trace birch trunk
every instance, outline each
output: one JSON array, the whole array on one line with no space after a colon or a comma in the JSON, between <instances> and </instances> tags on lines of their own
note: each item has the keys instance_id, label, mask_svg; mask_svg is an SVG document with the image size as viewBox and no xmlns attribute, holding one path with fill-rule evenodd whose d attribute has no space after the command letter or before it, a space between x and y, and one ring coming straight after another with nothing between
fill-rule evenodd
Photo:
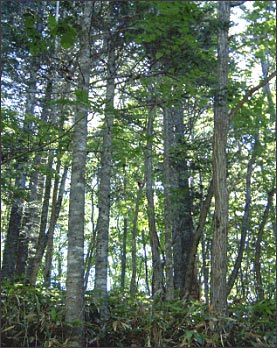
<instances>
[{"instance_id":1,"label":"birch trunk","mask_svg":"<svg viewBox=\"0 0 277 348\"><path fill-rule=\"evenodd\" d=\"M82 94L82 98L77 102L75 112L75 123L72 144L72 164L69 208L68 237L67 271L66 288L65 321L70 324L75 321L77 324L67 328L67 346L72 347L80 347L84 345L84 330L82 322L84 318L84 313L83 309L84 303L84 249L85 191L86 181L85 177L87 145L87 131L88 99L91 64L92 61L90 53L90 31L92 18L93 2L88 1L83 3L83 13L81 20L82 32L80 36L79 69L78 82L78 91Z\"/></svg>"}]
</instances>

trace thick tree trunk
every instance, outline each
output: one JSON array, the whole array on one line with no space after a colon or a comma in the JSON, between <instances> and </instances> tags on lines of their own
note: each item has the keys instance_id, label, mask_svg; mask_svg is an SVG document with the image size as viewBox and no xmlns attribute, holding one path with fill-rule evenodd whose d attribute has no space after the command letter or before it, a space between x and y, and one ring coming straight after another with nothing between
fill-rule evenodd
<instances>
[{"instance_id":1,"label":"thick tree trunk","mask_svg":"<svg viewBox=\"0 0 277 348\"><path fill-rule=\"evenodd\" d=\"M7 233L3 255L2 270L2 279L7 279L10 283L14 281L16 261L16 253L18 246L19 238L19 234L21 223L23 208L24 200L22 196L18 193L19 194L14 194ZM20 174L16 179L15 185L18 190L24 190L25 188L26 176L24 170L20 171L21 166L17 166Z\"/></svg>"},{"instance_id":2,"label":"thick tree trunk","mask_svg":"<svg viewBox=\"0 0 277 348\"><path fill-rule=\"evenodd\" d=\"M146 133L147 137L147 142L145 150L145 161L144 165L145 169L146 193L147 200L148 204L147 208L148 222L149 231L152 256L152 295L154 298L156 294L161 294L163 291L163 277L162 266L160 256L160 245L158 237L156 228L155 213L154 198L152 174L152 146L153 128L153 124L154 118L153 113L150 113L147 123L147 129Z\"/></svg>"},{"instance_id":3,"label":"thick tree trunk","mask_svg":"<svg viewBox=\"0 0 277 348\"><path fill-rule=\"evenodd\" d=\"M215 214L214 233L212 247L212 262L211 285L211 302L215 311L221 314L225 313L227 309L227 289L226 285L227 263L227 236L228 214L228 195L226 175L227 167L226 150L229 122L227 96L228 78L228 31L230 23L230 3L226 1L218 1L218 17L219 21L218 36L218 66L217 73L218 89L215 96L214 115L214 129L213 152L213 179L215 203Z\"/></svg>"},{"instance_id":4,"label":"thick tree trunk","mask_svg":"<svg viewBox=\"0 0 277 348\"><path fill-rule=\"evenodd\" d=\"M84 313L83 309L84 303L84 241L85 201L85 193L86 181L85 177L87 145L87 131L88 97L91 65L90 44L90 31L93 12L93 2L88 1L83 3L83 16L81 17L82 33L80 37L79 68L78 85L78 89L82 94L81 100L77 101L75 113L75 122L72 143L72 163L68 228L68 244L67 267L66 292L65 315L65 322L70 323L79 320L79 324L68 327L67 334L67 346L72 347L80 347L84 345L84 331L82 322L84 318Z\"/></svg>"},{"instance_id":5,"label":"thick tree trunk","mask_svg":"<svg viewBox=\"0 0 277 348\"><path fill-rule=\"evenodd\" d=\"M110 210L110 193L111 189L110 185L112 165L112 141L113 137L112 133L112 129L114 118L114 98L115 84L114 82L116 70L115 63L115 54L112 40L112 36L105 38L106 42L104 46L108 49L107 76L106 103L104 126L103 145L101 157L100 180L98 198L98 202L99 212L97 226L96 260L95 269L95 288L97 295L104 299L103 304L100 310L100 317L104 320L108 318L109 316L106 299L107 295L108 248L109 234Z\"/></svg>"},{"instance_id":6,"label":"thick tree trunk","mask_svg":"<svg viewBox=\"0 0 277 348\"><path fill-rule=\"evenodd\" d=\"M174 216L172 237L173 241L174 278L174 287L178 292L180 297L187 297L190 295L185 292L185 288L186 280L188 282L187 276L190 253L193 241L192 201L189 183L189 178L188 167L185 158L184 151L184 126L183 113L181 107L179 106L172 110L172 117L174 121L175 133L174 151L172 161L174 172L172 176L174 181L174 198L172 201L173 216Z\"/></svg>"}]
</instances>

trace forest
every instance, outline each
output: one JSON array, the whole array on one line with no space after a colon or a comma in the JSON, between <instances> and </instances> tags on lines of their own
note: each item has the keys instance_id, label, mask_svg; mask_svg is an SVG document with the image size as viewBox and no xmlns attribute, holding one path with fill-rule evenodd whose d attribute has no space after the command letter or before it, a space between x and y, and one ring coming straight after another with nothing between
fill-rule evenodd
<instances>
[{"instance_id":1,"label":"forest","mask_svg":"<svg viewBox=\"0 0 277 348\"><path fill-rule=\"evenodd\" d=\"M276 132L276 1L163 1L121 0L67 1L17 0L1 2L2 45L1 54L1 347L276 347Z\"/></svg>"}]
</instances>

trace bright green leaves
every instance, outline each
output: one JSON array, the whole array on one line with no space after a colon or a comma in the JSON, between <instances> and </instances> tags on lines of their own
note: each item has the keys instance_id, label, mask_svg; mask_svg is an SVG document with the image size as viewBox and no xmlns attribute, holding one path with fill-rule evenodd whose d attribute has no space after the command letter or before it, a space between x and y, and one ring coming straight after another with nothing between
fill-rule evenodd
<instances>
[{"instance_id":1,"label":"bright green leaves","mask_svg":"<svg viewBox=\"0 0 277 348\"><path fill-rule=\"evenodd\" d=\"M52 37L58 36L60 39L60 43L63 48L68 49L72 47L76 41L77 37L77 32L75 28L72 23L72 17L68 16L61 20L57 21L55 17L51 15L49 15L48 20L48 27L50 31Z\"/></svg>"},{"instance_id":2,"label":"bright green leaves","mask_svg":"<svg viewBox=\"0 0 277 348\"><path fill-rule=\"evenodd\" d=\"M45 39L43 38L42 33L42 19L35 13L37 12L28 12L23 15L23 23L25 31L27 38L27 42L26 42L31 54L35 56L45 51L47 47L47 43Z\"/></svg>"},{"instance_id":3,"label":"bright green leaves","mask_svg":"<svg viewBox=\"0 0 277 348\"><path fill-rule=\"evenodd\" d=\"M84 105L88 105L89 101L88 103L88 91L86 90L75 90L75 94L77 101L77 103L84 104Z\"/></svg>"}]
</instances>

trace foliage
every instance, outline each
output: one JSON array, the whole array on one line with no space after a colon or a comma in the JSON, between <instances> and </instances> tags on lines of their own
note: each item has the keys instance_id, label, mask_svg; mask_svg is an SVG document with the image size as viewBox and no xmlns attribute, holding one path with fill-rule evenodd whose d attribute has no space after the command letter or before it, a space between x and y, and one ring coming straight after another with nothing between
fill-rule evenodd
<instances>
[{"instance_id":1,"label":"foliage","mask_svg":"<svg viewBox=\"0 0 277 348\"><path fill-rule=\"evenodd\" d=\"M238 346L267 347L276 345L275 320L275 304L273 300L266 300L255 303L243 303L239 302L230 304L228 317L218 318L207 305L197 301L191 302L185 302L181 300L167 301L160 299L154 301L148 298L142 293L135 298L131 298L127 293L123 294L119 291L109 292L110 319L103 323L99 319L99 309L101 305L101 300L97 300L93 292L86 292L85 317L86 342L88 347L101 346L125 347L129 346L138 347L142 346L177 347L229 347ZM47 289L43 287L32 287L21 284L10 286L4 284L2 288L2 347L32 347L36 346L51 347L66 346L64 316L64 291L55 289ZM216 330L216 325L220 319L223 324L220 330Z\"/></svg>"}]
</instances>

